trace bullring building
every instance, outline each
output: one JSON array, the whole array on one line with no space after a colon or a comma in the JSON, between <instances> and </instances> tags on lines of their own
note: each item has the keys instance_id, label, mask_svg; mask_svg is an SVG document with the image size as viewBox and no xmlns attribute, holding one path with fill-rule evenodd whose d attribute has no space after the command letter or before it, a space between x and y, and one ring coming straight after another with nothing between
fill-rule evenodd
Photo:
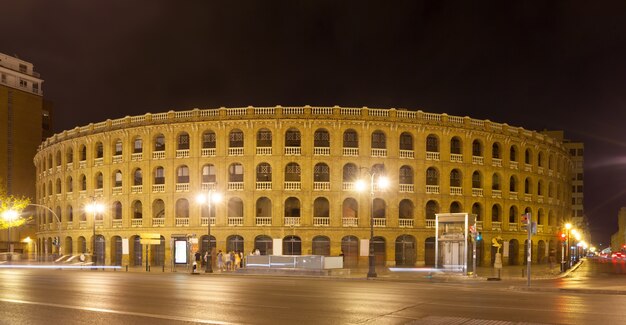
<instances>
[{"instance_id":1,"label":"bullring building","mask_svg":"<svg viewBox=\"0 0 626 325\"><path fill-rule=\"evenodd\" d=\"M435 213L464 212L475 214L483 240L478 242L477 263L486 265L495 258L491 240L497 237L504 243L503 264L520 264L524 261L526 233L521 224L521 214L530 212L539 232L533 238L533 262L544 263L552 253L559 259L561 248L556 235L571 214L571 158L562 143L540 133L485 120L408 110L336 107L277 107L260 107L199 109L132 116L90 124L53 135L42 143L34 160L37 171L36 202L49 208L38 210L37 248L40 254L75 254L95 252L98 261L102 264L140 266L148 258L152 265L167 265L172 260L174 239L197 237L202 253L210 246L220 250L240 250L246 253L258 248L262 254L307 255L343 255L347 267L367 266L367 253L363 251L370 239L370 221L374 228L373 246L377 265L434 265ZM376 187L360 193L355 188L356 180L387 176L392 186L384 190ZM152 254L147 257L140 238L143 233L158 234L161 245L153 245ZM196 195L209 192L222 194L221 202L209 205L196 203ZM87 213L86 206L98 201L107 207L102 213ZM128 241L128 258L123 260L123 239ZM274 251L276 241L281 243L280 252ZM210 221L211 239L207 234Z\"/></svg>"}]
</instances>

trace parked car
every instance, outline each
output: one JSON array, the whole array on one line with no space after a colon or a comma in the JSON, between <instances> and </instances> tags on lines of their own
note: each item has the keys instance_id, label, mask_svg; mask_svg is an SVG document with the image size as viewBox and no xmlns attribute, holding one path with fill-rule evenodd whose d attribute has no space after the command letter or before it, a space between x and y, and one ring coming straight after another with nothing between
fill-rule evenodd
<instances>
[{"instance_id":1,"label":"parked car","mask_svg":"<svg viewBox=\"0 0 626 325\"><path fill-rule=\"evenodd\" d=\"M611 257L615 259L615 258L622 259L625 257L624 253L620 252L613 252L611 256Z\"/></svg>"}]
</instances>

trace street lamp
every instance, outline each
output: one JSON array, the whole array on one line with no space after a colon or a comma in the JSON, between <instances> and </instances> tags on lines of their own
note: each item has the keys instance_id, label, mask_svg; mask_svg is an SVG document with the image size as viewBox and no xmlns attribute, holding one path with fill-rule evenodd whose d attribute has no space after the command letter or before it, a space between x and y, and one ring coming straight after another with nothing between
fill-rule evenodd
<instances>
[{"instance_id":1,"label":"street lamp","mask_svg":"<svg viewBox=\"0 0 626 325\"><path fill-rule=\"evenodd\" d=\"M567 257L567 268L568 270L571 266L571 258L570 239L570 229L572 228L572 224L570 223L566 223L565 226L567 234L567 241L566 239L567 251L566 255Z\"/></svg>"},{"instance_id":2,"label":"street lamp","mask_svg":"<svg viewBox=\"0 0 626 325\"><path fill-rule=\"evenodd\" d=\"M376 170L368 169L364 167L360 168L366 170L370 177L370 184L369 186L371 199L370 220L370 230L369 253L368 259L369 263L369 269L367 275L368 278L372 278L377 277L375 269L374 246L373 247L374 231L374 193L375 185L378 185L378 189L381 190L386 189L389 185L389 179L383 175L379 175ZM356 182L355 186L356 190L360 192L364 192L367 188L366 182L361 179ZM377 183L375 183L375 178L377 179Z\"/></svg>"},{"instance_id":3,"label":"street lamp","mask_svg":"<svg viewBox=\"0 0 626 325\"><path fill-rule=\"evenodd\" d=\"M211 203L216 203L220 201L222 197L220 193L214 192L214 189L209 189L207 193L198 195L197 198L198 203L202 204L206 203L208 207L207 235L208 245L208 250L207 259L205 267L205 273L212 273L212 263L211 240Z\"/></svg>"},{"instance_id":4,"label":"street lamp","mask_svg":"<svg viewBox=\"0 0 626 325\"><path fill-rule=\"evenodd\" d=\"M56 221L57 221L58 227L57 226L59 235L58 240L58 246L57 244L59 256L63 255L62 254L61 233L61 221L59 217L52 209L47 206L39 204L31 203L29 203L28 206L33 206L42 208L46 209L54 216Z\"/></svg>"},{"instance_id":5,"label":"street lamp","mask_svg":"<svg viewBox=\"0 0 626 325\"><path fill-rule=\"evenodd\" d=\"M104 211L104 205L101 204L96 202L94 197L91 203L86 206L86 212L91 213L93 213L93 232L92 237L93 235L92 246L92 253L93 265L97 265L96 242L96 216Z\"/></svg>"},{"instance_id":6,"label":"street lamp","mask_svg":"<svg viewBox=\"0 0 626 325\"><path fill-rule=\"evenodd\" d=\"M11 209L4 212L3 211L2 217L7 221L8 225L7 229L8 231L8 236L7 240L8 244L8 249L6 250L10 253L8 258L12 258L13 249L12 244L11 238L11 234L10 232L12 223L18 216L18 212L14 210Z\"/></svg>"}]
</instances>

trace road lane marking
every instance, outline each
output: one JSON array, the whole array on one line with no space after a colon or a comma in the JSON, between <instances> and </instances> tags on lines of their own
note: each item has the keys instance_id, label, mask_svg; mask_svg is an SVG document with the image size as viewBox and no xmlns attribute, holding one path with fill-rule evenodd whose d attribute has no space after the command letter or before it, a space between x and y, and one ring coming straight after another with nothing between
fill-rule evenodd
<instances>
[{"instance_id":1,"label":"road lane marking","mask_svg":"<svg viewBox=\"0 0 626 325\"><path fill-rule=\"evenodd\" d=\"M122 311L109 309L90 307L84 307L42 302L37 302L12 299L0 298L0 302L13 303L29 305L34 305L50 307L87 311L123 315L145 317L169 320L182 321L194 323L221 325L226 325L241 324L239 323L233 323L215 320L210 320L186 317L180 316L164 315L152 314L137 312Z\"/></svg>"}]
</instances>

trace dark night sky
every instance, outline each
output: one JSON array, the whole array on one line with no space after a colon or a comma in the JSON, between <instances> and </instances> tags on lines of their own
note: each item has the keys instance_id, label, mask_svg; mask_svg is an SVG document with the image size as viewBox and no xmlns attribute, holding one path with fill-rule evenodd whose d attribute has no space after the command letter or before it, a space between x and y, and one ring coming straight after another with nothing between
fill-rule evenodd
<instances>
[{"instance_id":1,"label":"dark night sky","mask_svg":"<svg viewBox=\"0 0 626 325\"><path fill-rule=\"evenodd\" d=\"M45 97L55 103L55 128L56 132L95 122L149 112L197 108L291 105L338 105L352 107L399 107L485 119L534 130L564 129L568 138L585 142L585 207L596 242L609 243L611 233L616 232L618 207L626 206L626 134L622 131L626 120L626 1L466 1L455 4L440 0L379 2L311 1L207 1L116 0L106 1L60 0L51 1L15 0L3 3L0 24L0 51L32 62L43 77Z\"/></svg>"}]
</instances>

